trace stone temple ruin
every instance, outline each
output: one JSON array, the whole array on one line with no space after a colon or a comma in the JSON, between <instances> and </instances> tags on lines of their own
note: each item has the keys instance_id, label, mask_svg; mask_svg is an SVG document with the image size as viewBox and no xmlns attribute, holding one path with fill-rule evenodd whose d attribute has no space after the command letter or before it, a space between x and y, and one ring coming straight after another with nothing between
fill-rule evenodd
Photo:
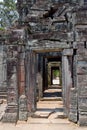
<instances>
[{"instance_id":1,"label":"stone temple ruin","mask_svg":"<svg viewBox=\"0 0 87 130\"><path fill-rule=\"evenodd\" d=\"M29 116L31 116L33 112L35 112L36 109L37 87L38 89L39 100L43 95L43 91L48 87L48 83L47 72L51 76L51 71L54 66L54 68L58 67L61 72L62 95L64 107L64 113L70 121L77 123L80 125L87 125L87 0L17 0L17 7L19 15L19 19L18 23L11 28L6 31L0 33L0 98L7 98L7 107L4 115L3 116L3 122L16 122L19 120L27 120ZM56 65L54 65L49 61L57 61ZM53 79L49 79L50 85Z\"/></svg>"}]
</instances>

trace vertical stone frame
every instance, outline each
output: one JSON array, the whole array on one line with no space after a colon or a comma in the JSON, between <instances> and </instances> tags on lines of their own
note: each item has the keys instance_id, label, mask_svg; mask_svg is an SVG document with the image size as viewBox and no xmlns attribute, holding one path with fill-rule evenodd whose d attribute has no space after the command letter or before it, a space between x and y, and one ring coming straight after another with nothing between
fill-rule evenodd
<instances>
[{"instance_id":1,"label":"vertical stone frame","mask_svg":"<svg viewBox=\"0 0 87 130\"><path fill-rule=\"evenodd\" d=\"M19 120L25 120L25 122L28 118L27 106L27 102L26 89L26 84L25 77L26 79L25 75L26 71L25 73L25 46L21 45L19 45L18 48L18 85L19 99Z\"/></svg>"},{"instance_id":2,"label":"vertical stone frame","mask_svg":"<svg viewBox=\"0 0 87 130\"><path fill-rule=\"evenodd\" d=\"M26 82L27 84L28 82L28 86L26 83L26 91L27 98L28 112L30 116L36 109L36 54L32 51L29 50L27 53L27 64L26 69L27 73L26 78Z\"/></svg>"}]
</instances>

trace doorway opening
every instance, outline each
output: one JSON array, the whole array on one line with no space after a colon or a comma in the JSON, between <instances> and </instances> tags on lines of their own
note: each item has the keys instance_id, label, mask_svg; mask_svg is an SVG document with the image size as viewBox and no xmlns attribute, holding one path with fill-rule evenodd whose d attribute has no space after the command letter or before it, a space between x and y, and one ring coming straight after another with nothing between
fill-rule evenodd
<instances>
[{"instance_id":1,"label":"doorway opening","mask_svg":"<svg viewBox=\"0 0 87 130\"><path fill-rule=\"evenodd\" d=\"M55 85L60 85L60 72L59 67L52 67L51 70L52 80L52 84L54 85L57 84Z\"/></svg>"},{"instance_id":2,"label":"doorway opening","mask_svg":"<svg viewBox=\"0 0 87 130\"><path fill-rule=\"evenodd\" d=\"M33 117L42 118L40 117L45 118L50 118L54 116L54 118L64 117L63 113L63 109L62 92L62 81L61 83L62 77L61 75L62 71L61 73L62 68L61 57L59 54L61 54L61 52L57 54L57 52L52 52L52 53L51 57L49 52L49 55L48 53L44 55L45 54L38 54L38 66L39 70L37 76L38 90L39 96L37 97L39 97L37 101L37 109L33 116ZM57 56L54 56L55 55Z\"/></svg>"}]
</instances>

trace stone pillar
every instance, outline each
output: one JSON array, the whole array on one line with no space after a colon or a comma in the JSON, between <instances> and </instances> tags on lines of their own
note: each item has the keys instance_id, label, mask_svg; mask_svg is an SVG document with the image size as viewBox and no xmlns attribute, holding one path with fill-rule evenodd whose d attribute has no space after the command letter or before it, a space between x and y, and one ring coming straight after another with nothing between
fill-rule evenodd
<instances>
[{"instance_id":1,"label":"stone pillar","mask_svg":"<svg viewBox=\"0 0 87 130\"><path fill-rule=\"evenodd\" d=\"M7 62L7 71L8 69L7 73L8 83L7 85L8 89L7 94L8 92L7 99L7 107L5 113L3 117L3 122L12 122L16 123L18 119L18 86L17 81L18 83L17 76L17 59L15 58L9 58Z\"/></svg>"},{"instance_id":2,"label":"stone pillar","mask_svg":"<svg viewBox=\"0 0 87 130\"><path fill-rule=\"evenodd\" d=\"M38 54L38 66L37 79L37 87L38 91L39 99L43 97L43 72L44 74L43 69L43 64L44 60L43 62L43 56L40 54Z\"/></svg>"},{"instance_id":3,"label":"stone pillar","mask_svg":"<svg viewBox=\"0 0 87 130\"><path fill-rule=\"evenodd\" d=\"M48 62L47 58L44 59L44 65L43 63L44 67L44 71L43 69L44 73L44 77L43 81L44 83L43 90L46 90L48 87L48 66L47 62Z\"/></svg>"},{"instance_id":4,"label":"stone pillar","mask_svg":"<svg viewBox=\"0 0 87 130\"><path fill-rule=\"evenodd\" d=\"M76 123L77 123L78 117L78 109L77 111L78 107L77 103L78 105L77 98L77 55L75 55L77 54L73 55L73 69L72 67L73 71L73 88L71 88L70 93L70 106L69 119L70 120Z\"/></svg>"},{"instance_id":5,"label":"stone pillar","mask_svg":"<svg viewBox=\"0 0 87 130\"><path fill-rule=\"evenodd\" d=\"M48 64L48 85L50 86L52 84L52 80L50 79L52 79L51 72L51 66L49 62Z\"/></svg>"},{"instance_id":6,"label":"stone pillar","mask_svg":"<svg viewBox=\"0 0 87 130\"><path fill-rule=\"evenodd\" d=\"M18 63L18 78L19 92L19 96L26 94L25 93L25 56L24 47L23 46L19 46L19 51L20 49L18 56L18 60L19 58Z\"/></svg>"},{"instance_id":7,"label":"stone pillar","mask_svg":"<svg viewBox=\"0 0 87 130\"><path fill-rule=\"evenodd\" d=\"M59 76L60 82L60 87L62 84L62 66L60 62L59 68L59 72L60 72Z\"/></svg>"},{"instance_id":8,"label":"stone pillar","mask_svg":"<svg viewBox=\"0 0 87 130\"><path fill-rule=\"evenodd\" d=\"M27 70L27 74L26 77L27 75L26 79L27 77L26 81L27 79L26 84L27 82L26 87L27 101L28 105L28 111L31 116L31 113L35 111L36 109L36 54L34 52L30 51L28 52L27 53L27 57L28 55L27 60L27 67L26 72Z\"/></svg>"},{"instance_id":9,"label":"stone pillar","mask_svg":"<svg viewBox=\"0 0 87 130\"><path fill-rule=\"evenodd\" d=\"M77 49L78 47L77 52L77 83L78 97L78 124L81 125L87 125L87 43L83 42L79 43L78 42Z\"/></svg>"},{"instance_id":10,"label":"stone pillar","mask_svg":"<svg viewBox=\"0 0 87 130\"><path fill-rule=\"evenodd\" d=\"M63 50L62 61L62 81L63 89L62 87L63 91L62 89L63 93L62 92L63 96L64 106L64 111L65 115L69 116L67 115L69 115L70 105L70 88L72 88L72 75L71 64L73 64L69 61L72 57L73 51L72 49L65 49Z\"/></svg>"},{"instance_id":11,"label":"stone pillar","mask_svg":"<svg viewBox=\"0 0 87 130\"><path fill-rule=\"evenodd\" d=\"M67 115L67 111L66 113L67 110L66 105L66 99L67 101L66 96L66 56L62 56L62 93L64 106L64 114Z\"/></svg>"},{"instance_id":12,"label":"stone pillar","mask_svg":"<svg viewBox=\"0 0 87 130\"><path fill-rule=\"evenodd\" d=\"M18 81L19 95L19 120L27 120L28 116L27 109L27 100L25 90L26 92L25 87L25 50L24 46L19 46L19 51L18 60L19 58L18 63Z\"/></svg>"},{"instance_id":13,"label":"stone pillar","mask_svg":"<svg viewBox=\"0 0 87 130\"><path fill-rule=\"evenodd\" d=\"M3 72L3 59L4 61L3 57L4 59L3 54L3 45L0 45L0 88L2 85L4 77Z\"/></svg>"},{"instance_id":14,"label":"stone pillar","mask_svg":"<svg viewBox=\"0 0 87 130\"><path fill-rule=\"evenodd\" d=\"M30 80L30 52L27 50L25 54L25 72L26 74L25 79L25 84L26 88L25 91L26 89L27 102L27 108L29 112L30 109L28 108L29 106L29 100L28 102L29 98L29 94Z\"/></svg>"}]
</instances>

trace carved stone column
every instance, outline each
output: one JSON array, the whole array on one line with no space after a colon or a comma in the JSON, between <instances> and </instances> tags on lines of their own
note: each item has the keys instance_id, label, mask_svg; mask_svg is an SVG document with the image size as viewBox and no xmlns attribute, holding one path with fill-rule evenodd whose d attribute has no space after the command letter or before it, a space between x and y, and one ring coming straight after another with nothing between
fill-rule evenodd
<instances>
[{"instance_id":1,"label":"carved stone column","mask_svg":"<svg viewBox=\"0 0 87 130\"><path fill-rule=\"evenodd\" d=\"M3 122L14 122L16 123L18 119L18 86L17 82L18 84L17 75L17 71L18 61L16 57L16 50L14 50L14 47L9 47L8 52L7 67L7 85L8 89L7 94L7 107L5 113L3 117Z\"/></svg>"}]
</instances>

